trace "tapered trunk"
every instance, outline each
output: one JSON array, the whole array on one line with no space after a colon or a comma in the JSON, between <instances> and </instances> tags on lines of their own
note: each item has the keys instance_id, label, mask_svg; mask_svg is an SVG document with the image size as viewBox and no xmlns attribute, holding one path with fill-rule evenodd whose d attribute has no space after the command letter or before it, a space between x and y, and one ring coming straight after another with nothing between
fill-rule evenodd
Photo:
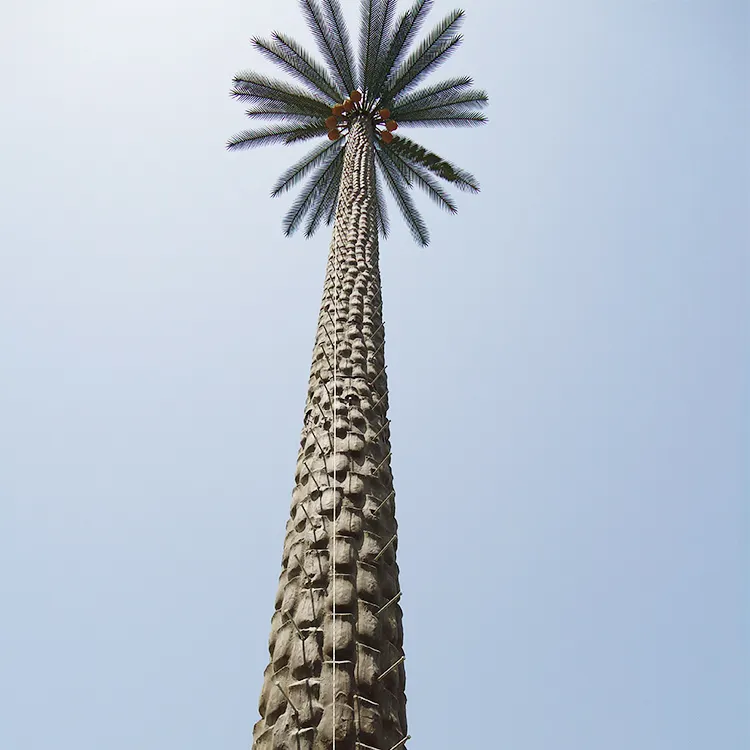
<instances>
[{"instance_id":1,"label":"tapered trunk","mask_svg":"<svg viewBox=\"0 0 750 750\"><path fill-rule=\"evenodd\" d=\"M406 709L402 622L396 553L396 525L387 410L387 396L375 202L372 124L363 119L355 120L347 141L343 174L315 344L300 448L269 645L271 660L267 668L259 704L261 718L254 728L254 750L389 750L406 738Z\"/></svg>"}]
</instances>

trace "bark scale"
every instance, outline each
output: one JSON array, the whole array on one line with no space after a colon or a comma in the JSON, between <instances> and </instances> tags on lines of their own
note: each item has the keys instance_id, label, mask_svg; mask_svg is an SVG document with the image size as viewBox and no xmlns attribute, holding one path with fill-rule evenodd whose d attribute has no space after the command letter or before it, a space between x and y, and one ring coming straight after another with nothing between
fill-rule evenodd
<instances>
[{"instance_id":1,"label":"bark scale","mask_svg":"<svg viewBox=\"0 0 750 750\"><path fill-rule=\"evenodd\" d=\"M407 730L402 618L396 558L397 538L387 410L388 403L375 204L373 125L363 118L355 120L350 130L314 348L300 448L269 644L270 662L265 672L259 704L261 719L255 724L252 750L389 750L402 747Z\"/></svg>"}]
</instances>

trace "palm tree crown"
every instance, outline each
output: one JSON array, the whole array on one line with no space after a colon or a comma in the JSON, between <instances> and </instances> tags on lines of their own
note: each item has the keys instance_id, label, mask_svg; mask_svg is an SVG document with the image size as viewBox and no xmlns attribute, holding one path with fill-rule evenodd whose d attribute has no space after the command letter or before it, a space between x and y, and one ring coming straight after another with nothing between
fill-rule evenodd
<instances>
[{"instance_id":1,"label":"palm tree crown","mask_svg":"<svg viewBox=\"0 0 750 750\"><path fill-rule=\"evenodd\" d=\"M360 52L356 58L338 0L300 0L301 9L326 64L322 65L293 39L283 33L273 33L271 39L252 38L253 46L303 85L297 86L250 71L242 71L233 78L232 96L249 104L248 118L276 121L268 126L240 132L228 141L230 151L273 143L289 143L320 138L326 139L282 174L271 191L275 197L310 177L282 223L288 236L305 223L306 236L311 236L323 221L330 225L334 219L343 168L346 136L356 118L370 119L375 161L376 219L380 235L387 236L389 226L382 186L388 186L417 243L428 245L429 232L410 195L410 187L419 186L441 207L455 214L457 206L436 177L466 191L478 192L479 186L474 176L394 131L402 126L477 126L487 121L480 111L489 101L484 91L473 88L471 77L456 77L437 83L420 86L428 75L448 58L463 40L458 32L464 17L464 10L451 11L418 45L413 42L434 1L419 0L396 20L396 0L361 0Z\"/></svg>"}]
</instances>

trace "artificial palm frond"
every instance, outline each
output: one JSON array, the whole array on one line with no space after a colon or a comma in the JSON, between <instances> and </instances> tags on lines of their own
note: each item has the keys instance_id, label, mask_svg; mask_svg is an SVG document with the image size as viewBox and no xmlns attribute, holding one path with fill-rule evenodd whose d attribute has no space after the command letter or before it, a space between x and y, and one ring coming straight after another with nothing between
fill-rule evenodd
<instances>
[{"instance_id":1,"label":"artificial palm frond","mask_svg":"<svg viewBox=\"0 0 750 750\"><path fill-rule=\"evenodd\" d=\"M349 91L346 70L341 64L335 51L327 21L323 11L316 0L300 0L301 9L310 30L314 37L319 49L330 69L339 99L344 98Z\"/></svg>"},{"instance_id":2,"label":"artificial palm frond","mask_svg":"<svg viewBox=\"0 0 750 750\"><path fill-rule=\"evenodd\" d=\"M272 189L271 196L275 197L287 191L300 182L311 170L317 166L333 153L336 153L343 148L343 141L325 143L310 152L302 159L284 172Z\"/></svg>"},{"instance_id":3,"label":"artificial palm frond","mask_svg":"<svg viewBox=\"0 0 750 750\"><path fill-rule=\"evenodd\" d=\"M281 50L294 59L294 63L298 70L303 74L327 97L327 101L337 101L338 93L326 70L298 43L290 37L277 31L271 35Z\"/></svg>"},{"instance_id":4,"label":"artificial palm frond","mask_svg":"<svg viewBox=\"0 0 750 750\"><path fill-rule=\"evenodd\" d=\"M245 112L246 116L251 119L270 120L295 121L301 123L310 123L311 121L320 120L319 116L312 116L308 114L300 114L294 111L291 111L284 105L275 106L269 105L265 107L260 106L248 108Z\"/></svg>"},{"instance_id":5,"label":"artificial palm frond","mask_svg":"<svg viewBox=\"0 0 750 750\"><path fill-rule=\"evenodd\" d=\"M251 130L242 131L228 140L227 146L228 150L248 149L253 147L275 143L289 143L298 140L304 140L310 132L310 126L301 126L297 124L290 124Z\"/></svg>"},{"instance_id":6,"label":"artificial palm frond","mask_svg":"<svg viewBox=\"0 0 750 750\"><path fill-rule=\"evenodd\" d=\"M413 179L412 172L409 168L407 163L402 159L394 159L390 152L386 148L384 144L378 144L380 146L375 149L382 163L388 163L392 168L398 172L406 187L410 188L413 187Z\"/></svg>"},{"instance_id":7,"label":"artificial palm frond","mask_svg":"<svg viewBox=\"0 0 750 750\"><path fill-rule=\"evenodd\" d=\"M485 107L489 100L485 91L476 89L467 89L471 84L471 78L465 77L446 81L439 85L427 87L398 98L392 107L394 116L437 107L461 104L470 104L479 108Z\"/></svg>"},{"instance_id":8,"label":"artificial palm frond","mask_svg":"<svg viewBox=\"0 0 750 750\"><path fill-rule=\"evenodd\" d=\"M306 125L300 126L297 130L289 135L285 141L286 145L315 138L325 135L327 131L324 121L317 121Z\"/></svg>"},{"instance_id":9,"label":"artificial palm frond","mask_svg":"<svg viewBox=\"0 0 750 750\"><path fill-rule=\"evenodd\" d=\"M403 108L397 106L393 111L393 116L398 117L399 121L404 121L407 116L417 119L419 115L439 110L450 109L457 111L467 111L477 108L484 108L487 104L488 100L483 91L468 91L463 94L457 93L452 96L446 96L427 99Z\"/></svg>"},{"instance_id":10,"label":"artificial palm frond","mask_svg":"<svg viewBox=\"0 0 750 750\"><path fill-rule=\"evenodd\" d=\"M363 88L369 92L374 91L375 77L378 61L382 58L384 47L387 43L388 35L393 19L396 4L396 0L361 0L361 8L362 14L360 40L360 81Z\"/></svg>"},{"instance_id":11,"label":"artificial palm frond","mask_svg":"<svg viewBox=\"0 0 750 750\"><path fill-rule=\"evenodd\" d=\"M334 222L337 209L338 201L338 192L333 202L331 203L326 220L326 225L329 226Z\"/></svg>"},{"instance_id":12,"label":"artificial palm frond","mask_svg":"<svg viewBox=\"0 0 750 750\"><path fill-rule=\"evenodd\" d=\"M447 55L459 45L462 40L461 35L455 33L462 23L465 13L461 10L456 10L450 14L436 27L407 59L389 78L385 85L387 90L387 100L392 101L401 93L414 86L423 76L437 65L447 59Z\"/></svg>"},{"instance_id":13,"label":"artificial palm frond","mask_svg":"<svg viewBox=\"0 0 750 750\"><path fill-rule=\"evenodd\" d=\"M381 0L361 0L360 4L361 8L360 37L360 59L359 80L364 89L369 89L371 67L376 54L373 48L373 28L375 24L375 9Z\"/></svg>"},{"instance_id":14,"label":"artificial palm frond","mask_svg":"<svg viewBox=\"0 0 750 750\"><path fill-rule=\"evenodd\" d=\"M395 98L394 107L404 107L409 106L414 103L419 103L423 99L430 99L433 97L440 96L447 92L460 92L472 85L473 79L469 76L460 76L429 85L408 94L404 94Z\"/></svg>"},{"instance_id":15,"label":"artificial palm frond","mask_svg":"<svg viewBox=\"0 0 750 750\"><path fill-rule=\"evenodd\" d=\"M385 198L382 187L382 182L377 169L374 174L375 192L375 203L376 223L380 236L387 239L390 229L390 225Z\"/></svg>"},{"instance_id":16,"label":"artificial palm frond","mask_svg":"<svg viewBox=\"0 0 750 750\"><path fill-rule=\"evenodd\" d=\"M314 234L323 218L329 216L336 203L340 186L344 163L343 158L335 160L335 168L327 179L326 177L326 186L314 209L310 211L310 217L306 226L305 235L308 238Z\"/></svg>"},{"instance_id":17,"label":"artificial palm frond","mask_svg":"<svg viewBox=\"0 0 750 750\"><path fill-rule=\"evenodd\" d=\"M423 168L413 163L411 166L414 172L414 182L425 191L430 198L439 206L450 213L455 214L458 212L458 208L452 198L432 176Z\"/></svg>"},{"instance_id":18,"label":"artificial palm frond","mask_svg":"<svg viewBox=\"0 0 750 750\"><path fill-rule=\"evenodd\" d=\"M391 145L381 144L380 149L381 153L386 155L408 180L409 184L415 184L422 188L429 196L435 202L442 208L453 214L457 213L457 207L448 193L432 177L425 168L415 162L410 162L393 149Z\"/></svg>"},{"instance_id":19,"label":"artificial palm frond","mask_svg":"<svg viewBox=\"0 0 750 750\"><path fill-rule=\"evenodd\" d=\"M391 150L397 153L411 163L420 165L435 175L453 184L459 189L471 192L480 192L479 184L474 176L422 147L418 144L402 136L395 140L390 145Z\"/></svg>"},{"instance_id":20,"label":"artificial palm frond","mask_svg":"<svg viewBox=\"0 0 750 750\"><path fill-rule=\"evenodd\" d=\"M317 169L300 195L295 201L286 216L283 223L286 236L294 233L308 212L316 206L316 202L322 199L331 180L336 171L339 161L343 166L344 150L340 150L337 155L330 157Z\"/></svg>"},{"instance_id":21,"label":"artificial palm frond","mask_svg":"<svg viewBox=\"0 0 750 750\"><path fill-rule=\"evenodd\" d=\"M406 54L414 37L418 32L425 18L432 6L434 0L417 0L414 6L404 14L400 18L396 24L391 40L377 65L374 80L374 91L380 91L391 73L398 68Z\"/></svg>"},{"instance_id":22,"label":"artificial palm frond","mask_svg":"<svg viewBox=\"0 0 750 750\"><path fill-rule=\"evenodd\" d=\"M354 57L344 17L338 0L322 0L329 28L332 48L341 68L343 81L345 85L345 91L346 95L355 89L356 85L354 72L355 68Z\"/></svg>"},{"instance_id":23,"label":"artificial palm frond","mask_svg":"<svg viewBox=\"0 0 750 750\"><path fill-rule=\"evenodd\" d=\"M400 117L400 122L413 126L434 127L468 127L480 125L487 122L487 118L483 113L446 107L429 111L418 112Z\"/></svg>"},{"instance_id":24,"label":"artificial palm frond","mask_svg":"<svg viewBox=\"0 0 750 750\"><path fill-rule=\"evenodd\" d=\"M420 62L404 72L404 74L399 80L395 81L393 86L388 92L389 101L400 93L403 93L414 87L429 73L434 69L445 62L463 41L462 35L457 34L434 46L432 50L422 58Z\"/></svg>"},{"instance_id":25,"label":"artificial palm frond","mask_svg":"<svg viewBox=\"0 0 750 750\"><path fill-rule=\"evenodd\" d=\"M284 42L274 35L274 40L270 41L256 37L252 38L251 43L262 55L283 69L314 92L323 96L328 103L336 102L335 90L324 71L315 69L311 62L301 55L294 42L290 39L291 45Z\"/></svg>"},{"instance_id":26,"label":"artificial palm frond","mask_svg":"<svg viewBox=\"0 0 750 750\"><path fill-rule=\"evenodd\" d=\"M408 191L408 185L398 169L394 167L392 160L385 158L380 150L375 150L375 158L387 184L415 240L422 246L427 246L429 242L429 233L423 219L414 205Z\"/></svg>"},{"instance_id":27,"label":"artificial palm frond","mask_svg":"<svg viewBox=\"0 0 750 750\"><path fill-rule=\"evenodd\" d=\"M330 113L330 108L323 102L308 95L306 91L290 85L283 81L278 81L250 71L243 71L234 77L231 95L238 100L260 105L269 103L276 104L280 102L296 108L299 114L306 114L325 118Z\"/></svg>"}]
</instances>

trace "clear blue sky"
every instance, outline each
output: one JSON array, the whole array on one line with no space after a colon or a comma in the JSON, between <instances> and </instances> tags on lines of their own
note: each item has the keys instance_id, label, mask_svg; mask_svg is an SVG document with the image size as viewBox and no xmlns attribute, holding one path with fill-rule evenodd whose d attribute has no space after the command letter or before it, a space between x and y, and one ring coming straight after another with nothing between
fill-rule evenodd
<instances>
[{"instance_id":1,"label":"clear blue sky","mask_svg":"<svg viewBox=\"0 0 750 750\"><path fill-rule=\"evenodd\" d=\"M461 214L451 218L422 200L434 243L419 251L400 225L382 250L412 749L605 750L739 750L750 746L748 575L748 313L749 179L748 4L737 0L467 0L466 44L441 73L471 73L491 93L490 125L478 131L411 131L480 177L481 196L459 195ZM0 194L0 747L4 750L226 750L249 747L264 666L328 238L284 240L279 223L289 201L267 197L274 179L300 152L279 147L239 154L223 151L226 138L247 126L242 106L228 98L230 78L241 67L266 67L249 47L248 38L277 28L309 41L294 0L9 2L0 28L1 100ZM438 0L435 21L454 6Z\"/></svg>"}]
</instances>

